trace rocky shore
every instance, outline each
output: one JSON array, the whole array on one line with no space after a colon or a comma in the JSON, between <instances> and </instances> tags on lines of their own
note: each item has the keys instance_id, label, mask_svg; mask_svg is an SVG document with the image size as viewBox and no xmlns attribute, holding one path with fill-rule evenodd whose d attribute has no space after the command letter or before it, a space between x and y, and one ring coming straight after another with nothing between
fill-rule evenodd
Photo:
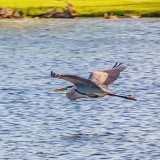
<instances>
[{"instance_id":1,"label":"rocky shore","mask_svg":"<svg viewBox=\"0 0 160 160\"><path fill-rule=\"evenodd\" d=\"M54 7L52 11L43 13L32 17L35 18L73 18L78 16L78 15L74 8L73 9L73 5L71 3L67 3L67 6L66 7L61 10L63 11L61 11ZM0 7L0 18L21 18L26 16L22 15L21 15L18 9L14 9L8 8Z\"/></svg>"},{"instance_id":2,"label":"rocky shore","mask_svg":"<svg viewBox=\"0 0 160 160\"><path fill-rule=\"evenodd\" d=\"M67 2L67 4L64 8L60 9L56 7L52 7L54 8L50 10L52 11L42 13L40 12L42 14L32 14L34 15L26 14L27 13L23 12L23 9L14 9L2 7L0 7L0 19L5 18L23 18L27 16L27 17L36 18L34 19L43 18L68 18L83 17L85 15L78 15L77 11L75 10L73 5L71 3ZM135 15L131 13L129 15L127 12L123 12L120 14L112 12L113 13L103 13L103 12L98 16L101 17L102 17L106 19L110 19L127 18L133 18L135 19L143 17L160 17L160 12L156 11L158 12L154 12L147 15L148 14L141 14ZM95 17L93 14L86 17L90 17Z\"/></svg>"},{"instance_id":3,"label":"rocky shore","mask_svg":"<svg viewBox=\"0 0 160 160\"><path fill-rule=\"evenodd\" d=\"M0 7L0 18L22 18L22 17L19 12L19 11L15 9L16 10L9 8L4 8Z\"/></svg>"},{"instance_id":4,"label":"rocky shore","mask_svg":"<svg viewBox=\"0 0 160 160\"><path fill-rule=\"evenodd\" d=\"M73 18L78 17L78 16L77 12L73 9L73 5L69 4L68 5L68 6L61 11L60 11L56 8L55 7L52 11L43 13L35 16L32 17L34 18ZM4 8L0 7L0 18L9 18L7 19L16 18L22 18L26 16L22 15L21 15L18 9ZM119 16L112 14L106 13L105 12L103 17L106 19L110 19L127 18L140 18L140 16L128 15L127 14L123 16Z\"/></svg>"},{"instance_id":5,"label":"rocky shore","mask_svg":"<svg viewBox=\"0 0 160 160\"><path fill-rule=\"evenodd\" d=\"M73 9L73 5L70 3L68 3L66 7L61 11L60 11L56 8L55 7L52 11L40 14L37 16L35 17L44 18L73 18L78 16L78 15L74 8Z\"/></svg>"}]
</instances>

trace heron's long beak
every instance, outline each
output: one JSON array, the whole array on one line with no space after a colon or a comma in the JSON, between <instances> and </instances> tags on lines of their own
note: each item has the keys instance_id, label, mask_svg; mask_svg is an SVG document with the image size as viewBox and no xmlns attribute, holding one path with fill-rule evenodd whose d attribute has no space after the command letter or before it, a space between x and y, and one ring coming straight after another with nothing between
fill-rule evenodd
<instances>
[{"instance_id":1,"label":"heron's long beak","mask_svg":"<svg viewBox=\"0 0 160 160\"><path fill-rule=\"evenodd\" d=\"M54 92L58 92L65 91L67 89L65 88L61 88L59 89L51 90Z\"/></svg>"}]
</instances>

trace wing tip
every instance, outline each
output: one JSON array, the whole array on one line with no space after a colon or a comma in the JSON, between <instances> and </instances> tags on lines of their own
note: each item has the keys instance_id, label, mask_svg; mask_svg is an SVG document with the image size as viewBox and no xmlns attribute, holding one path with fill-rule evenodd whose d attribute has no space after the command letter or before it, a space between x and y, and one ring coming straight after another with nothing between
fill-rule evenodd
<instances>
[{"instance_id":1,"label":"wing tip","mask_svg":"<svg viewBox=\"0 0 160 160\"><path fill-rule=\"evenodd\" d=\"M59 78L60 76L61 75L54 73L52 70L51 72L51 77L54 78Z\"/></svg>"},{"instance_id":2,"label":"wing tip","mask_svg":"<svg viewBox=\"0 0 160 160\"><path fill-rule=\"evenodd\" d=\"M118 68L119 67L123 68L124 71L127 67L123 65L124 64L120 62L119 64L118 60L113 67L114 68Z\"/></svg>"}]
</instances>

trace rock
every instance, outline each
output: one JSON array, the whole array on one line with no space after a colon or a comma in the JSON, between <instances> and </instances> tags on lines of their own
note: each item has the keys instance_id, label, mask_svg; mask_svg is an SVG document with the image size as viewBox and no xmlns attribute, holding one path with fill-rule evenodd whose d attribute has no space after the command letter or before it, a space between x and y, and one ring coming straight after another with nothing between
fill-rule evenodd
<instances>
[{"instance_id":1,"label":"rock","mask_svg":"<svg viewBox=\"0 0 160 160\"><path fill-rule=\"evenodd\" d=\"M122 18L132 18L136 19L141 18L141 16L133 15L124 14L126 15L122 16Z\"/></svg>"},{"instance_id":2,"label":"rock","mask_svg":"<svg viewBox=\"0 0 160 160\"><path fill-rule=\"evenodd\" d=\"M58 12L55 7L54 10L50 12L46 12L38 15L38 17L43 18L52 18L53 15Z\"/></svg>"},{"instance_id":3,"label":"rock","mask_svg":"<svg viewBox=\"0 0 160 160\"><path fill-rule=\"evenodd\" d=\"M107 19L118 19L118 16L116 15L105 13L104 14L104 18Z\"/></svg>"},{"instance_id":4,"label":"rock","mask_svg":"<svg viewBox=\"0 0 160 160\"><path fill-rule=\"evenodd\" d=\"M14 10L12 14L13 18L21 18L21 16L17 10Z\"/></svg>"},{"instance_id":5,"label":"rock","mask_svg":"<svg viewBox=\"0 0 160 160\"><path fill-rule=\"evenodd\" d=\"M136 19L141 18L141 16L131 15L130 18L132 18Z\"/></svg>"},{"instance_id":6,"label":"rock","mask_svg":"<svg viewBox=\"0 0 160 160\"><path fill-rule=\"evenodd\" d=\"M0 11L0 18L20 18L21 16L17 10L9 9L11 8L2 8L1 6Z\"/></svg>"},{"instance_id":7,"label":"rock","mask_svg":"<svg viewBox=\"0 0 160 160\"><path fill-rule=\"evenodd\" d=\"M40 14L41 15L37 15L41 18L73 18L77 16L77 14L75 10L73 9L73 5L69 3L68 4L66 7L66 8L63 9L63 11L59 11L55 8L54 7L53 11Z\"/></svg>"}]
</instances>

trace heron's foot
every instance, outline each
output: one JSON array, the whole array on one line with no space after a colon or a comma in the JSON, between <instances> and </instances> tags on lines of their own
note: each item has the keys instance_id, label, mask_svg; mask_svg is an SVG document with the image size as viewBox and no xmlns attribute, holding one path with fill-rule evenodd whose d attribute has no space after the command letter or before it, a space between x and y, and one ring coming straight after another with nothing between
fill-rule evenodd
<instances>
[{"instance_id":1,"label":"heron's foot","mask_svg":"<svg viewBox=\"0 0 160 160\"><path fill-rule=\"evenodd\" d=\"M132 100L137 101L136 97L135 97L132 95L127 95L126 98Z\"/></svg>"}]
</instances>

